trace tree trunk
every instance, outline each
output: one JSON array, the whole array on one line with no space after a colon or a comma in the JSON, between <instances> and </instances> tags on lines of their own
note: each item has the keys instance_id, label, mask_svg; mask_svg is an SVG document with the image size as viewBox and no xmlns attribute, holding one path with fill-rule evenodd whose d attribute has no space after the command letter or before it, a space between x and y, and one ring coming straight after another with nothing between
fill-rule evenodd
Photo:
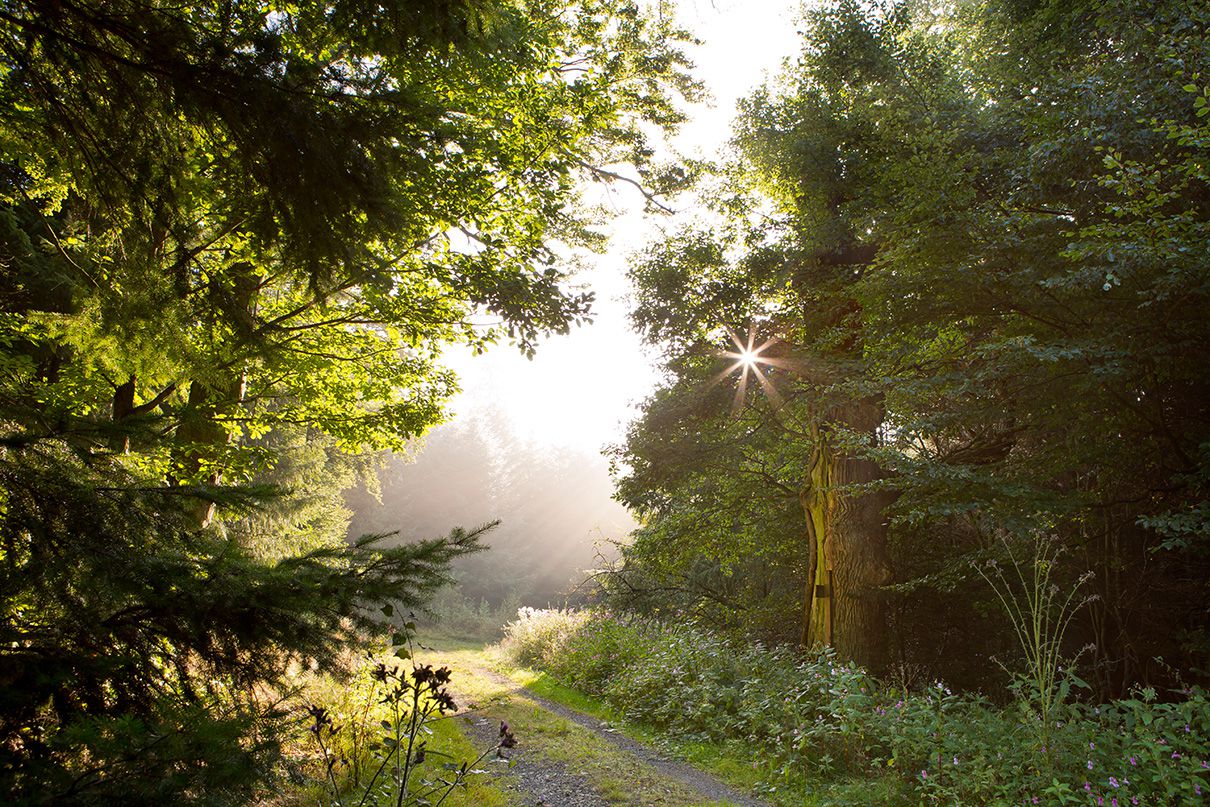
<instances>
[{"instance_id":1,"label":"tree trunk","mask_svg":"<svg viewBox=\"0 0 1210 807\"><path fill-rule=\"evenodd\" d=\"M222 421L244 402L248 380L247 369L240 369L218 381L205 382L195 379L190 382L188 407L177 430L178 464L185 477L203 485L218 486L222 481L221 465L214 462L232 440ZM235 326L241 340L253 338L259 293L263 280L248 263L239 263L231 267L231 288L214 285L211 295L216 308L223 311ZM200 526L207 527L216 515L216 502L199 498L195 513Z\"/></svg>"},{"instance_id":2,"label":"tree trunk","mask_svg":"<svg viewBox=\"0 0 1210 807\"><path fill-rule=\"evenodd\" d=\"M800 496L808 527L809 567L804 602L803 646L833 645L841 656L873 670L882 669L886 658L884 602L879 588L891 580L886 542L887 528L884 512L892 497L886 492L852 492L846 487L879 479L883 475L876 463L845 454L830 440L825 429L815 429L816 450L812 459L809 477ZM871 399L846 404L835 411L834 423L859 434L874 436L882 419L881 407Z\"/></svg>"}]
</instances>

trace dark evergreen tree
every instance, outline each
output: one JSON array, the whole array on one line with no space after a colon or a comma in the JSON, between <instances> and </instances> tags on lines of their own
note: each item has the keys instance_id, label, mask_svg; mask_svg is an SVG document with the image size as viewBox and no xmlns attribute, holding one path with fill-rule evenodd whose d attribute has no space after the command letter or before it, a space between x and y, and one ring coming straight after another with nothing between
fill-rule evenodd
<instances>
[{"instance_id":1,"label":"dark evergreen tree","mask_svg":"<svg viewBox=\"0 0 1210 807\"><path fill-rule=\"evenodd\" d=\"M291 663L333 669L347 650L391 625L383 603L415 606L443 579L452 560L477 548L481 529L389 548L377 536L346 544L340 493L383 447L401 446L439 421L455 382L435 361L444 342L483 344L508 336L527 352L541 333L565 330L586 313L590 298L566 290L552 241L590 242L595 235L576 211L576 181L603 176L595 166L628 162L657 185L641 121L674 126L677 91L695 92L670 23L623 0L563 4L443 1L382 3L235 3L13 2L0 7L0 472L0 801L23 803L243 803L271 757L277 721L268 692ZM499 325L475 324L488 311Z\"/></svg>"}]
</instances>

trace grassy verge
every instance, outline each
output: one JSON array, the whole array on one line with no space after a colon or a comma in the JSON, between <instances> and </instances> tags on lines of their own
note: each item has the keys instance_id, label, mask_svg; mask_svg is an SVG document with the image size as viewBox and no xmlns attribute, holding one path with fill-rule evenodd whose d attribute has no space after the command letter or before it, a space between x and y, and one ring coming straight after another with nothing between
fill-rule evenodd
<instances>
[{"instance_id":1,"label":"grassy verge","mask_svg":"<svg viewBox=\"0 0 1210 807\"><path fill-rule=\"evenodd\" d=\"M436 647L423 653L424 662L448 666L455 671L454 688L458 693L460 704L474 704L479 714L495 721L508 721L528 758L558 763L570 772L584 777L592 788L612 803L658 807L704 807L700 795L596 734L543 708L525 697L523 671L512 670L523 679L512 678L516 686L497 682L472 672L477 668L487 667L509 673L497 660L483 653L481 648L468 648L464 642L443 639L434 643Z\"/></svg>"},{"instance_id":2,"label":"grassy verge","mask_svg":"<svg viewBox=\"0 0 1210 807\"><path fill-rule=\"evenodd\" d=\"M339 802L333 802L319 749L312 734L299 719L297 734L287 739L286 754L292 762L291 784L257 802L266 807L299 807L333 803L351 805L361 804L365 786L380 759L365 748L380 733L379 722L391 717L371 687L368 675L363 673L347 681L338 682L327 676L303 675L298 681L301 702L321 706L329 711L340 731L329 739L330 752L339 760L333 773L341 789ZM423 779L434 781L447 774L441 766L474 762L485 750L464 733L455 719L436 719L427 723L422 738L426 742L427 758L416 770L413 781L418 783ZM519 807L525 803L508 784L507 778L476 774L469 777L440 802L443 807ZM395 798L372 794L364 799L365 807L395 805ZM359 766L362 785L352 785L351 766ZM490 771L498 767L486 759L476 767ZM439 791L428 800L437 803L444 791ZM482 645L461 641L463 647L474 648ZM412 796L425 795L421 790L412 790ZM352 735L358 735L362 741L355 743Z\"/></svg>"},{"instance_id":3,"label":"grassy verge","mask_svg":"<svg viewBox=\"0 0 1210 807\"><path fill-rule=\"evenodd\" d=\"M481 656L495 670L509 677L529 692L607 723L621 733L637 741L658 747L671 755L711 774L742 792L756 792L774 803L788 807L809 807L814 804L835 804L836 788L821 789L799 774L789 773L780 776L777 784L770 785L770 772L762 767L759 760L741 746L687 741L663 734L650 727L628 721L606 702L561 683L546 673L514 665L495 648L491 648ZM853 803L875 803L858 797Z\"/></svg>"}]
</instances>

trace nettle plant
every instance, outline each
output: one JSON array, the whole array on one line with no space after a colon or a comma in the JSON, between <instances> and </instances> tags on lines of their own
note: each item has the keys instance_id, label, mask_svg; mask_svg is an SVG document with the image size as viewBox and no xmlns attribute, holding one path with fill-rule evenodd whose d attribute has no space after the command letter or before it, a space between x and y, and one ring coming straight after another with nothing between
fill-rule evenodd
<instances>
[{"instance_id":1,"label":"nettle plant","mask_svg":"<svg viewBox=\"0 0 1210 807\"><path fill-rule=\"evenodd\" d=\"M458 761L449 754L430 747L433 724L455 714L458 706L447 688L452 677L451 669L418 662L414 654L415 623L408 621L392 637L392 660L370 660L368 691L363 694L360 714L342 724L329 708L313 703L306 709L311 721L307 730L319 752L324 772L322 804L326 807L363 807L367 805L434 807L441 804L471 776L488 772L477 767L491 755L502 756L502 749L516 747L517 741L508 724L502 722L496 743L472 761ZM384 614L391 616L386 605Z\"/></svg>"}]
</instances>

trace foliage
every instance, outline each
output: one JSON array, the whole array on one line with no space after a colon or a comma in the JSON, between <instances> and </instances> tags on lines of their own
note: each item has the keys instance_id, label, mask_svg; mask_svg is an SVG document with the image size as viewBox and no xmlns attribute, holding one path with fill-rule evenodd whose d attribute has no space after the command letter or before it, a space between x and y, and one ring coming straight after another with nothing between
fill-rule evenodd
<instances>
[{"instance_id":1,"label":"foliage","mask_svg":"<svg viewBox=\"0 0 1210 807\"><path fill-rule=\"evenodd\" d=\"M885 586L899 666L941 672L955 648L962 648L965 686L989 684L988 657L1006 650L988 593L972 575L1004 534L1053 533L1066 548L1053 581L1066 593L1085 569L1096 572L1086 590L1098 598L1073 621L1062 654L1091 643L1084 673L1101 696L1124 696L1135 682L1174 681L1156 656L1201 670L1206 615L1204 529L1208 419L1206 406L1207 242L1205 76L1210 74L1206 8L1186 3L859 3L840 0L806 14L802 53L743 105L735 129L734 160L710 191L716 219L672 234L636 257L636 325L665 352L667 378L618 452L621 499L642 513L646 523L628 557L634 574L686 573L703 556L739 557L754 543L783 569L802 568L807 523L791 521L793 500L807 488L812 451L830 438L878 465L883 475L864 488L887 491L893 580ZM776 338L759 363L767 383L742 395L719 355L730 330L750 329L759 343ZM844 428L844 401L866 401L882 411L876 439L855 440Z\"/></svg>"},{"instance_id":2,"label":"foliage","mask_svg":"<svg viewBox=\"0 0 1210 807\"><path fill-rule=\"evenodd\" d=\"M520 599L514 595L495 605L484 599L474 600L464 595L456 582L440 590L428 601L418 619L418 624L448 637L486 642L493 642L499 639L504 626L517 612L520 607Z\"/></svg>"},{"instance_id":3,"label":"foliage","mask_svg":"<svg viewBox=\"0 0 1210 807\"><path fill-rule=\"evenodd\" d=\"M0 10L0 601L0 798L12 803L246 803L253 788L268 785L282 719L272 694L291 663L337 672L348 651L389 626L377 608L388 601L414 608L445 579L452 560L477 550L483 529L448 531L453 521L409 544L390 546L381 533L346 541L347 514L338 493L374 469L377 449L403 445L442 420L455 379L436 363L442 344L458 340L479 347L507 336L528 352L542 333L564 331L587 314L589 298L567 288L559 246L597 240L577 202L576 182L628 164L654 193L677 176L652 166L649 136L680 121L675 99L697 91L678 48L686 35L627 0L560 3L435 0L380 4L371 14L359 3L14 2Z\"/></svg>"},{"instance_id":4,"label":"foliage","mask_svg":"<svg viewBox=\"0 0 1210 807\"><path fill-rule=\"evenodd\" d=\"M743 745L763 763L768 787L797 772L807 771L821 787L849 776L888 781L897 804L1108 803L1192 803L1210 784L1210 703L1205 692L1196 688L1175 692L1161 702L1153 690L1100 706L1074 702L1056 704L1049 746L1039 746L1034 704L1020 700L998 707L980 696L956 694L940 682L909 690L889 686L838 660L831 651L809 654L727 641L702 630L593 612L526 611L511 626L502 647L519 663L536 665L558 679L601 697L627 718L677 737Z\"/></svg>"},{"instance_id":5,"label":"foliage","mask_svg":"<svg viewBox=\"0 0 1210 807\"><path fill-rule=\"evenodd\" d=\"M1064 635L1081 607L1089 601L1079 599L1080 589L1091 575L1082 577L1065 591L1051 580L1060 552L1053 537L1035 535L1025 547L1026 556L1020 559L1009 542L1003 542L1011 565L1011 573L1004 570L994 559L978 571L991 586L1015 630L1025 662L1026 673L1016 683L1025 685L1025 691L1018 691L1017 695L1035 704L1038 711L1040 746L1049 745L1049 729L1054 723L1054 712L1067 698L1072 682L1088 689L1087 684L1069 674L1063 675L1063 665L1073 661L1062 656Z\"/></svg>"},{"instance_id":6,"label":"foliage","mask_svg":"<svg viewBox=\"0 0 1210 807\"><path fill-rule=\"evenodd\" d=\"M505 644L513 658L523 665L542 668L549 662L562 644L581 625L589 619L589 612L565 611L549 611L523 607L517 611L517 619L507 625Z\"/></svg>"},{"instance_id":7,"label":"foliage","mask_svg":"<svg viewBox=\"0 0 1210 807\"><path fill-rule=\"evenodd\" d=\"M516 745L516 738L506 724L502 724L498 743L471 762L455 760L441 750L429 747L434 724L450 715L458 708L448 688L452 675L448 667L437 668L416 661L413 654L414 623L408 622L391 640L398 643L389 661L375 661L372 653L369 657L371 665L363 672L371 683L367 691L360 693L361 702L345 724L325 706L312 703L307 710L310 717L309 734L320 751L325 778L322 803L339 807L355 804L429 805L442 803L456 789L465 787L469 776L485 773L477 767L488 755ZM401 667L397 659L409 661L408 669Z\"/></svg>"},{"instance_id":8,"label":"foliage","mask_svg":"<svg viewBox=\"0 0 1210 807\"><path fill-rule=\"evenodd\" d=\"M331 544L267 561L244 548L236 538L198 530L193 512L180 506L180 494L171 488L147 489L117 464L88 463L42 446L8 457L2 468L7 497L2 532L6 650L2 667L5 681L0 720L4 736L5 798L18 803L105 801L119 793L132 804L145 792L152 803L173 790L215 787L235 798L254 782L226 783L221 770L262 778L273 743L274 701L262 702L255 687L277 681L291 660L338 672L342 650L383 627L385 619L364 609L364 602L393 600L415 607L443 581L450 560L475 548L481 530L392 548L381 547L382 536L368 536L352 546ZM255 726L262 736L244 751L236 739ZM161 746L178 745L183 756L173 759Z\"/></svg>"}]
</instances>

